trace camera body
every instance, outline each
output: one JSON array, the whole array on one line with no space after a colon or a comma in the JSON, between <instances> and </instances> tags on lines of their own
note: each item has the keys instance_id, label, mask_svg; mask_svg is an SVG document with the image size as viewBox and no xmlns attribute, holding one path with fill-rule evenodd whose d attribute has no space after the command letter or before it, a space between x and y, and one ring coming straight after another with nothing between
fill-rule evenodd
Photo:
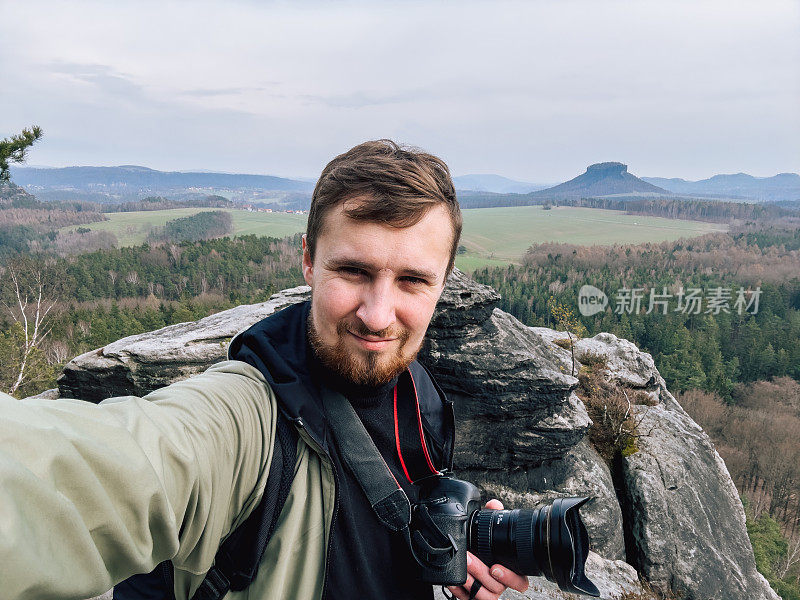
<instances>
[{"instance_id":1,"label":"camera body","mask_svg":"<svg viewBox=\"0 0 800 600\"><path fill-rule=\"evenodd\" d=\"M577 510L590 498L557 498L550 504L537 509L494 510L481 508L481 496L477 486L446 474L432 476L416 482L420 487L419 501L413 505L409 537L411 553L422 568L422 581L436 585L463 585L467 578L467 551L471 552L489 566L499 563L522 575L544 576L567 592L599 596L598 588L585 576L584 568L589 548L588 534Z\"/></svg>"},{"instance_id":2,"label":"camera body","mask_svg":"<svg viewBox=\"0 0 800 600\"><path fill-rule=\"evenodd\" d=\"M416 531L424 531L430 537L430 527L425 516L425 512L439 530L454 546L449 554L449 560L444 559L442 553L435 555L421 548L425 562L421 562L423 581L436 585L462 585L467 579L468 526L471 515L480 509L480 491L472 483L447 476L432 476L417 483L421 486L419 502L412 507L412 528ZM447 542L442 538L442 544Z\"/></svg>"}]
</instances>

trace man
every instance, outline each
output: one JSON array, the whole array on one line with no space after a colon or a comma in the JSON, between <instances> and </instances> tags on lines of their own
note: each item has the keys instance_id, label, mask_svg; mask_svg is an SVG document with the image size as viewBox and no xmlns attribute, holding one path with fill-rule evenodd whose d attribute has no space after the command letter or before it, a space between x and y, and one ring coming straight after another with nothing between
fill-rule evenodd
<instances>
[{"instance_id":1,"label":"man","mask_svg":"<svg viewBox=\"0 0 800 600\"><path fill-rule=\"evenodd\" d=\"M419 438L428 465L434 472L447 465L453 450L447 416L452 409L430 384L418 394L427 380L414 361L453 263L461 229L461 217L448 169L440 159L384 140L362 144L333 160L324 170L314 192L303 249L303 276L312 289L312 302L290 307L248 329L231 342L228 361L213 366L204 373L139 398L115 399L97 406L71 400L19 402L0 397L0 580L10 598L78 598L100 592L134 573L145 573L169 559L176 598L191 598L211 566L220 542L257 507L264 492L279 412L294 424L299 436L295 477L255 580L245 592L230 592L225 598L431 598L433 589L419 579L419 570L402 540L381 528L355 478L345 466L328 421L321 389L331 389L347 397L404 491L414 500L416 491L403 454L410 455L408 428L398 428L398 388L404 404L407 374L418 372L411 384L418 408ZM490 569L470 554L466 586L450 589L457 598L495 599L508 586L524 591L527 579L500 567ZM395 422L388 418L394 397Z\"/></svg>"}]
</instances>

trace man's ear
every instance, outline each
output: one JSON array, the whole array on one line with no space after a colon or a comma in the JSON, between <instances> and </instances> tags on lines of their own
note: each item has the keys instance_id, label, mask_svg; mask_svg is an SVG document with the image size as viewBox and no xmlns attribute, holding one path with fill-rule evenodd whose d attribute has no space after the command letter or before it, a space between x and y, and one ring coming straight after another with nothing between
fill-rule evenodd
<instances>
[{"instance_id":1,"label":"man's ear","mask_svg":"<svg viewBox=\"0 0 800 600\"><path fill-rule=\"evenodd\" d=\"M311 286L313 279L313 263L310 254L306 234L303 234L302 239L302 252L303 250L302 266L303 276L307 284Z\"/></svg>"}]
</instances>

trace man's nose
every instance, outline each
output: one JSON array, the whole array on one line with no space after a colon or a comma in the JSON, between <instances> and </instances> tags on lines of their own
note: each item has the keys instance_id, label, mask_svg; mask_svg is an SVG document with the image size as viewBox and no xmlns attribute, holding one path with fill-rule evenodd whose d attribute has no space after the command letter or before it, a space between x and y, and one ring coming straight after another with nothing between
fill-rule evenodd
<instances>
[{"instance_id":1,"label":"man's nose","mask_svg":"<svg viewBox=\"0 0 800 600\"><path fill-rule=\"evenodd\" d=\"M395 321L395 312L394 295L389 282L376 280L366 289L356 315L371 332L379 332L391 326Z\"/></svg>"}]
</instances>

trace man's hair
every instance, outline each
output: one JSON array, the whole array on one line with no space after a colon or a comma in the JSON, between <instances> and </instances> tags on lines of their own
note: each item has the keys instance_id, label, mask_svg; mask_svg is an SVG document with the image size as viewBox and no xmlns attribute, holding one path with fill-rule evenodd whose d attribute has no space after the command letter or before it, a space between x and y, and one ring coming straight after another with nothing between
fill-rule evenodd
<instances>
[{"instance_id":1,"label":"man's hair","mask_svg":"<svg viewBox=\"0 0 800 600\"><path fill-rule=\"evenodd\" d=\"M399 145L387 138L360 144L333 159L324 169L313 192L308 220L306 241L310 257L313 262L316 242L323 230L325 217L336 206L352 199L360 200L345 210L345 215L352 219L384 224L399 228L413 226L421 220L428 210L441 203L448 210L453 228L453 238L447 274L452 270L462 229L462 216L448 167L441 159L416 148Z\"/></svg>"}]
</instances>

